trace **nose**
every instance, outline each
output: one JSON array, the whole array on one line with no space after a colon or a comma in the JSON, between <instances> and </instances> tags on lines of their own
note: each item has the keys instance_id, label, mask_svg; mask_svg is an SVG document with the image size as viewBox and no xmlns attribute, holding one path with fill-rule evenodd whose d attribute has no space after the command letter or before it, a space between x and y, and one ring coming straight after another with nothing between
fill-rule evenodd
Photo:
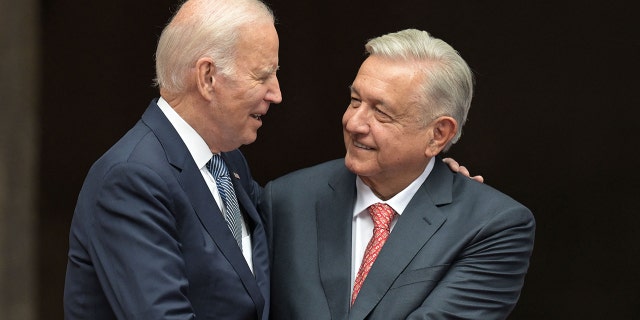
<instances>
[{"instance_id":1,"label":"nose","mask_svg":"<svg viewBox=\"0 0 640 320\"><path fill-rule=\"evenodd\" d=\"M277 76L274 76L273 78L269 80L271 82L269 86L269 88L265 97L265 101L266 100L272 103L277 104L281 103L282 99L282 96Z\"/></svg>"},{"instance_id":2,"label":"nose","mask_svg":"<svg viewBox=\"0 0 640 320\"><path fill-rule=\"evenodd\" d=\"M367 133L369 129L367 118L368 113L365 107L361 106L357 108L350 107L348 107L343 116L343 126L346 131L352 133Z\"/></svg>"}]
</instances>

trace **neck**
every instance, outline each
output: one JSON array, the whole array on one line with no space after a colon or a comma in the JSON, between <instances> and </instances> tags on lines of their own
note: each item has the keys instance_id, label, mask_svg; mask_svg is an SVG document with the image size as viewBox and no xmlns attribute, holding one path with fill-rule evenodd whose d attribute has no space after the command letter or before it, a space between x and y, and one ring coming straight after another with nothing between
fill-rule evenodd
<instances>
[{"instance_id":1,"label":"neck","mask_svg":"<svg viewBox=\"0 0 640 320\"><path fill-rule=\"evenodd\" d=\"M161 91L161 95L179 116L201 136L213 154L219 153L223 150L215 143L215 139L212 137L216 137L214 128L207 117L206 108L201 100L188 94L173 94Z\"/></svg>"},{"instance_id":2,"label":"neck","mask_svg":"<svg viewBox=\"0 0 640 320\"><path fill-rule=\"evenodd\" d=\"M405 189L423 173L429 161L427 161L412 170L407 169L394 172L388 172L384 175L370 176L359 176L360 178L371 190L378 198L385 201L390 199Z\"/></svg>"},{"instance_id":3,"label":"neck","mask_svg":"<svg viewBox=\"0 0 640 320\"><path fill-rule=\"evenodd\" d=\"M379 199L384 201L389 200L405 188L410 184L410 182L402 185L393 185L393 183L387 183L383 182L378 184L374 179L367 177L360 176L361 179L371 190Z\"/></svg>"}]
</instances>

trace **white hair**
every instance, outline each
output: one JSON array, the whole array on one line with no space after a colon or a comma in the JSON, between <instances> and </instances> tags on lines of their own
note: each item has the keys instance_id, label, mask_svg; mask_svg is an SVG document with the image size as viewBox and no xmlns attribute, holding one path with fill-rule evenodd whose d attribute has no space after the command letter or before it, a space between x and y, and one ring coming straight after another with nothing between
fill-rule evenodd
<instances>
[{"instance_id":1,"label":"white hair","mask_svg":"<svg viewBox=\"0 0 640 320\"><path fill-rule=\"evenodd\" d=\"M171 92L182 92L187 88L186 79L190 68L194 67L197 60L203 57L212 57L215 65L223 74L230 75L235 72L236 45L242 27L252 23L265 21L274 23L274 17L272 11L262 2L258 0L189 0L183 4L163 31L159 39L155 56L156 60L156 86Z\"/></svg>"},{"instance_id":2,"label":"white hair","mask_svg":"<svg viewBox=\"0 0 640 320\"><path fill-rule=\"evenodd\" d=\"M472 71L456 50L444 41L433 37L428 32L412 29L409 29L388 34L369 40L365 46L367 54L381 56L387 58L408 61L415 61L417 66L425 74L419 94L418 104L423 108L423 121L427 122L439 116L450 116L458 122L458 130L453 138L445 147L444 151L459 140L462 131L462 127L466 121L472 98L474 80Z\"/></svg>"}]
</instances>

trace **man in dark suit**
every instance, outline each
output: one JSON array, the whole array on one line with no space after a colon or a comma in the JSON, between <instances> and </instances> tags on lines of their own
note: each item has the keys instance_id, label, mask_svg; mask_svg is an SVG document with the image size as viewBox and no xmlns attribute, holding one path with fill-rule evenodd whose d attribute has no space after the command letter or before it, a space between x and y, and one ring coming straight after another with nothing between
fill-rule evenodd
<instances>
[{"instance_id":1,"label":"man in dark suit","mask_svg":"<svg viewBox=\"0 0 640 320\"><path fill-rule=\"evenodd\" d=\"M263 3L255 0L190 0L183 4L161 35L156 54L157 81L161 97L152 101L139 122L92 166L79 195L70 231L69 256L65 285L64 306L66 319L196 319L264 319L268 316L270 288L268 254L264 226L256 210L261 190L253 180L244 158L237 148L254 141L270 104L281 102L281 95L276 73L278 66L278 40L272 13Z\"/></svg>"},{"instance_id":2,"label":"man in dark suit","mask_svg":"<svg viewBox=\"0 0 640 320\"><path fill-rule=\"evenodd\" d=\"M440 153L458 140L471 103L473 80L469 67L453 48L423 31L406 30L370 40L365 47L369 55L362 65L351 87L351 102L343 117L346 157L298 171L271 182L266 186L262 206L265 216L271 219L267 224L272 256L272 319L456 319L485 320L506 318L518 300L533 249L535 222L530 210L506 195L486 185L452 172L438 158Z\"/></svg>"}]
</instances>

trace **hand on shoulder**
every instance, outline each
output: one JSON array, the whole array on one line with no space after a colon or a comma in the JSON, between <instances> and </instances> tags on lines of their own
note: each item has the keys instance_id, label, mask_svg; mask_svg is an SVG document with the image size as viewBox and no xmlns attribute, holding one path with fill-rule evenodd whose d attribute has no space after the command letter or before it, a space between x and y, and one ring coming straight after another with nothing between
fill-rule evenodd
<instances>
[{"instance_id":1,"label":"hand on shoulder","mask_svg":"<svg viewBox=\"0 0 640 320\"><path fill-rule=\"evenodd\" d=\"M469 170L464 166L460 165L457 161L452 158L447 157L442 160L445 164L446 163L453 172L458 172L468 177L481 183L485 182L484 181L484 178L480 175L471 176Z\"/></svg>"}]
</instances>

